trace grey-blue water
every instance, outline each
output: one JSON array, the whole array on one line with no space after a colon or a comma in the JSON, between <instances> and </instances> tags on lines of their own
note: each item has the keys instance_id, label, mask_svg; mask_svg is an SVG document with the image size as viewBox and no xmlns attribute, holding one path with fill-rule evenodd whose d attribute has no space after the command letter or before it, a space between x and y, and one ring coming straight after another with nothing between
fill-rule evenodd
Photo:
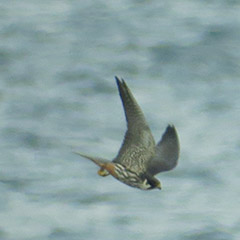
<instances>
[{"instance_id":1,"label":"grey-blue water","mask_svg":"<svg viewBox=\"0 0 240 240\"><path fill-rule=\"evenodd\" d=\"M0 194L0 239L7 240L60 240L90 239L123 240L227 240L240 239L240 83L240 2L232 0L205 1L199 0L168 1L150 0L95 0L27 1L1 0L0 7ZM114 79L115 74L125 79L142 108L157 142L169 122L175 124L179 134L181 145L181 157L176 170L157 175L162 183L163 190L143 191L126 186L111 177L102 178L96 174L98 168L93 163L73 154L76 150L110 159L115 156L120 146L126 128L124 114Z\"/></svg>"}]
</instances>

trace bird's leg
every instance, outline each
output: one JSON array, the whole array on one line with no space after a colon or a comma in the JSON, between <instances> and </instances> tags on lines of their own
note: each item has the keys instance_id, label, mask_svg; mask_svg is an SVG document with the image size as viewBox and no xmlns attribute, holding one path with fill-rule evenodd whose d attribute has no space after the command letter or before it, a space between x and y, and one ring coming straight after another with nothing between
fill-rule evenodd
<instances>
[{"instance_id":1,"label":"bird's leg","mask_svg":"<svg viewBox=\"0 0 240 240\"><path fill-rule=\"evenodd\" d=\"M103 177L110 175L109 174L109 172L103 167L101 167L98 171L98 175L99 175Z\"/></svg>"},{"instance_id":2,"label":"bird's leg","mask_svg":"<svg viewBox=\"0 0 240 240\"><path fill-rule=\"evenodd\" d=\"M101 164L101 167L99 171L98 172L99 175L102 176L106 176L110 174L115 177L116 177L115 168L115 164L112 162L109 162Z\"/></svg>"}]
</instances>

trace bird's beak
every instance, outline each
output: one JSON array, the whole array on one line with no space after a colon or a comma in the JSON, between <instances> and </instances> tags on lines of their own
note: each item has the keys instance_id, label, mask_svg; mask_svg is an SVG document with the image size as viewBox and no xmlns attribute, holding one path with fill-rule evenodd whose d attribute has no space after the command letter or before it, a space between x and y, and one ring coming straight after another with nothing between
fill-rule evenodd
<instances>
[{"instance_id":1,"label":"bird's beak","mask_svg":"<svg viewBox=\"0 0 240 240\"><path fill-rule=\"evenodd\" d=\"M159 182L156 187L157 188L160 190L161 190L161 183Z\"/></svg>"}]
</instances>

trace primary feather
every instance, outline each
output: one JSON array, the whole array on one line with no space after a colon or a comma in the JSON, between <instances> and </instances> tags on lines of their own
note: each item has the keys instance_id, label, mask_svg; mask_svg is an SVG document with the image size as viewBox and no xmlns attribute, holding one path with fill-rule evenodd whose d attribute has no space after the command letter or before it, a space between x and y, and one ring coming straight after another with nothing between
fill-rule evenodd
<instances>
[{"instance_id":1,"label":"primary feather","mask_svg":"<svg viewBox=\"0 0 240 240\"><path fill-rule=\"evenodd\" d=\"M124 80L120 80L120 79L116 77L116 80L119 92L122 102L127 122L127 130L125 134L124 140L117 156L113 161L117 163L121 163L127 168L132 171L140 173L146 171L147 162L154 156L155 152L155 142L144 116L140 108L130 90L127 86Z\"/></svg>"}]
</instances>

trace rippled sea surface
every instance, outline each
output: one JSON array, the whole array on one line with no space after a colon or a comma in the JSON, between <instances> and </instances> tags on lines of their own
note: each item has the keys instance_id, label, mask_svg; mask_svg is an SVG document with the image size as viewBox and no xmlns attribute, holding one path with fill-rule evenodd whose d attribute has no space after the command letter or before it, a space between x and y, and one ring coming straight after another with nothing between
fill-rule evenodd
<instances>
[{"instance_id":1,"label":"rippled sea surface","mask_svg":"<svg viewBox=\"0 0 240 240\"><path fill-rule=\"evenodd\" d=\"M1 0L0 16L0 156L0 240L43 240L48 239L59 240L91 239L124 240L227 240L240 239L240 30L240 2L232 0L206 1L195 0L189 1L129 0L115 1L91 0L33 1ZM124 114L114 79L115 74L125 79L143 110L156 140L160 139L168 123L173 123L177 128L181 144L181 154L178 167L173 171L157 175L162 183L163 190L141 191L124 185L111 177L102 178L96 174L98 168L91 162L73 154L75 150L110 159L114 158L120 146L126 127Z\"/></svg>"}]
</instances>

